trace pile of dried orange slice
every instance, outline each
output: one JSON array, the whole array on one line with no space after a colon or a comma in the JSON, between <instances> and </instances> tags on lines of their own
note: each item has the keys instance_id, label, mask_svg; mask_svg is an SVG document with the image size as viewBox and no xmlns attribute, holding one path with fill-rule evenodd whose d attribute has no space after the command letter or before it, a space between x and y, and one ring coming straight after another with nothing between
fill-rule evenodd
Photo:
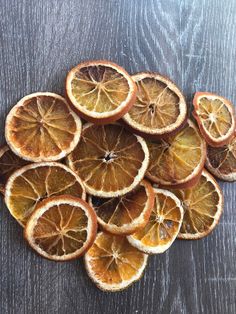
<instances>
[{"instance_id":1,"label":"pile of dried orange slice","mask_svg":"<svg viewBox=\"0 0 236 314\"><path fill-rule=\"evenodd\" d=\"M81 63L69 72L66 79L66 99L54 93L38 92L22 98L11 110L6 119L5 133L6 145L0 149L0 189L10 213L24 229L24 235L30 246L43 257L56 261L67 261L84 255L85 269L98 288L107 291L122 290L140 278L147 264L148 255L164 253L176 239L198 239L207 235L216 227L223 210L223 194L217 182L204 166L219 179L230 181L236 180L236 140L234 108L228 99L205 92L195 93L193 119L189 119L185 98L176 85L167 78L156 73L144 72L131 76L121 67L111 62L98 60Z\"/></svg>"}]
</instances>

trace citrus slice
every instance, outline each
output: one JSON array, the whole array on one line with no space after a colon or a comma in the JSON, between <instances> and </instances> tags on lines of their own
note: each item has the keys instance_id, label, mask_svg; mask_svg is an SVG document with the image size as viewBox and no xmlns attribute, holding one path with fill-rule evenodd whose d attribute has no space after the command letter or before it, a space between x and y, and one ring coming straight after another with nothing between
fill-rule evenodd
<instances>
[{"instance_id":1,"label":"citrus slice","mask_svg":"<svg viewBox=\"0 0 236 314\"><path fill-rule=\"evenodd\" d=\"M230 101L218 95L205 92L197 92L194 97L193 102L194 106L194 110L193 114L198 123L201 132L208 144L217 147L228 144L233 135L235 128L234 108Z\"/></svg>"},{"instance_id":2,"label":"citrus slice","mask_svg":"<svg viewBox=\"0 0 236 314\"><path fill-rule=\"evenodd\" d=\"M88 123L83 128L81 140L74 151L68 157L68 163L71 169L76 172L83 182L88 193L92 195L104 198L111 197L115 197L126 194L135 188L143 178L148 166L149 158L148 148L144 139L129 132L122 126L118 124L111 124L103 126L99 126Z\"/></svg>"},{"instance_id":3,"label":"citrus slice","mask_svg":"<svg viewBox=\"0 0 236 314\"><path fill-rule=\"evenodd\" d=\"M68 98L73 106L77 109L83 118L91 122L98 124L104 124L113 122L119 119L128 111L135 101L137 88L131 77L123 68L116 64L109 61L101 60L97 60L93 61L89 61L81 63L74 68L68 73L66 81L66 91Z\"/></svg>"},{"instance_id":4,"label":"citrus slice","mask_svg":"<svg viewBox=\"0 0 236 314\"><path fill-rule=\"evenodd\" d=\"M187 119L187 106L184 97L176 85L168 79L156 73L142 72L132 76L138 88L136 101L132 107L126 115L124 115L123 120L135 131L144 136L146 135L155 137L166 136L177 132L185 123Z\"/></svg>"},{"instance_id":5,"label":"citrus slice","mask_svg":"<svg viewBox=\"0 0 236 314\"><path fill-rule=\"evenodd\" d=\"M208 169L211 173L217 177L222 180L229 181L236 181L236 133L234 136L228 144L221 147L214 147L208 146L207 150L207 154L206 165Z\"/></svg>"},{"instance_id":6,"label":"citrus slice","mask_svg":"<svg viewBox=\"0 0 236 314\"><path fill-rule=\"evenodd\" d=\"M14 171L27 164L27 161L24 160L20 158L11 151L7 145L4 145L4 146L0 148L0 191L4 194L5 185L7 180L9 177Z\"/></svg>"},{"instance_id":7,"label":"citrus slice","mask_svg":"<svg viewBox=\"0 0 236 314\"><path fill-rule=\"evenodd\" d=\"M188 119L186 127L177 134L159 142L151 142L147 143L150 151L150 164L146 175L150 180L163 186L174 186L180 188L188 187L195 184L199 178L203 169L206 156L206 144L200 135L198 130L194 123Z\"/></svg>"},{"instance_id":8,"label":"citrus slice","mask_svg":"<svg viewBox=\"0 0 236 314\"><path fill-rule=\"evenodd\" d=\"M35 162L48 161L53 161L58 160L64 157L74 149L80 139L81 129L81 120L69 107L65 99L57 94L46 92L41 92L28 95L21 99L10 111L6 119L5 132L6 140L9 146L14 153L24 159Z\"/></svg>"},{"instance_id":9,"label":"citrus slice","mask_svg":"<svg viewBox=\"0 0 236 314\"><path fill-rule=\"evenodd\" d=\"M5 202L12 216L23 226L24 226L38 203L44 199L53 196L66 194L86 199L86 194L83 185L79 177L65 165L55 162L43 162L41 163L29 164L15 171L9 178L5 187Z\"/></svg>"},{"instance_id":10,"label":"citrus slice","mask_svg":"<svg viewBox=\"0 0 236 314\"><path fill-rule=\"evenodd\" d=\"M92 207L87 204L86 202L79 198L65 195L60 195L62 196L51 197L38 204L35 210L28 220L24 233L26 239L31 247L42 256L49 259L57 261L65 261L77 258L85 253L93 243L96 236L97 224L96 215Z\"/></svg>"},{"instance_id":11,"label":"citrus slice","mask_svg":"<svg viewBox=\"0 0 236 314\"><path fill-rule=\"evenodd\" d=\"M209 234L216 226L222 213L223 209L223 195L221 190L218 184L212 176L205 170L203 170L201 177L198 183L193 187L188 189L180 190L171 190L182 202L184 210L184 216L182 225L179 233L177 238L186 239L198 239L203 237Z\"/></svg>"},{"instance_id":12,"label":"citrus slice","mask_svg":"<svg viewBox=\"0 0 236 314\"><path fill-rule=\"evenodd\" d=\"M127 238L131 245L144 252L150 254L157 254L162 253L168 249L172 244L176 238L179 232L182 223L184 210L179 199L172 193L166 190L154 188L155 198L154 206L152 211L148 222L144 228L127 237Z\"/></svg>"},{"instance_id":13,"label":"citrus slice","mask_svg":"<svg viewBox=\"0 0 236 314\"><path fill-rule=\"evenodd\" d=\"M143 227L147 223L153 207L154 201L154 192L152 187L150 183L145 180L143 180L136 189L123 196L114 198L107 199L103 199L95 197L91 197L89 202L93 207L97 215L98 222L104 230L113 234L121 235L125 235L130 234Z\"/></svg>"},{"instance_id":14,"label":"citrus slice","mask_svg":"<svg viewBox=\"0 0 236 314\"><path fill-rule=\"evenodd\" d=\"M148 255L141 252L129 244L129 243L125 237L115 235L111 235L103 232L98 233L94 243L90 249L85 253L85 265L88 275L92 280L101 290L110 291L117 291L125 289L140 278L144 270L147 263Z\"/></svg>"}]
</instances>

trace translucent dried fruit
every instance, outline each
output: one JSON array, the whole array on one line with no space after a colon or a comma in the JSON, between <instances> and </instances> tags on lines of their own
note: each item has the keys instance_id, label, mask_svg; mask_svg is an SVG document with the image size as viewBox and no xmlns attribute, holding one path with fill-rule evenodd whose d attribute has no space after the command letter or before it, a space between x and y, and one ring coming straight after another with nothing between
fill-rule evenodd
<instances>
[{"instance_id":1,"label":"translucent dried fruit","mask_svg":"<svg viewBox=\"0 0 236 314\"><path fill-rule=\"evenodd\" d=\"M123 196L118 197L114 198L103 198L91 197L89 202L93 207L97 215L98 221L100 225L104 230L113 234L121 235L125 235L130 234L141 228L145 226L148 221L152 209L154 204L154 191L151 185L147 180L143 180L134 190Z\"/></svg>"},{"instance_id":2,"label":"translucent dried fruit","mask_svg":"<svg viewBox=\"0 0 236 314\"><path fill-rule=\"evenodd\" d=\"M123 119L134 131L139 133L144 136L162 137L175 133L182 127L183 127L187 119L187 106L184 97L175 84L168 79L156 73L146 72L142 72L132 76L138 88L136 101L132 107L126 115L124 115Z\"/></svg>"},{"instance_id":3,"label":"translucent dried fruit","mask_svg":"<svg viewBox=\"0 0 236 314\"><path fill-rule=\"evenodd\" d=\"M116 124L111 124L103 126L99 126L90 124L86 124L83 128L81 140L74 151L68 157L68 163L71 169L76 172L83 182L86 189L89 194L105 198L110 197L115 197L126 194L134 189L143 178L148 166L149 158L148 148L144 139L125 130L123 126Z\"/></svg>"},{"instance_id":4,"label":"translucent dried fruit","mask_svg":"<svg viewBox=\"0 0 236 314\"><path fill-rule=\"evenodd\" d=\"M168 138L168 139L157 142L147 142L150 153L150 164L146 175L150 180L163 186L173 186L181 188L187 187L195 184L199 178L203 169L206 156L206 144L200 135L198 130L194 123L190 120L188 120L187 125L177 134Z\"/></svg>"},{"instance_id":5,"label":"translucent dried fruit","mask_svg":"<svg viewBox=\"0 0 236 314\"><path fill-rule=\"evenodd\" d=\"M21 99L10 111L6 119L5 132L6 140L9 146L14 153L24 159L35 162L48 161L53 161L61 159L71 152L75 147L79 141L81 132L82 125L80 119L70 108L64 98L56 94L47 92L45 93L41 92L28 95Z\"/></svg>"},{"instance_id":6,"label":"translucent dried fruit","mask_svg":"<svg viewBox=\"0 0 236 314\"><path fill-rule=\"evenodd\" d=\"M193 102L194 106L194 110L193 114L197 121L201 132L208 144L212 146L218 147L227 144L231 139L234 133L235 127L235 117L234 108L230 102L230 101L218 95L205 92L199 92L195 94Z\"/></svg>"},{"instance_id":7,"label":"translucent dried fruit","mask_svg":"<svg viewBox=\"0 0 236 314\"><path fill-rule=\"evenodd\" d=\"M236 135L235 135L228 144L221 147L214 147L208 146L207 149L207 154L206 165L209 171L215 176L222 180L229 181L236 181Z\"/></svg>"},{"instance_id":8,"label":"translucent dried fruit","mask_svg":"<svg viewBox=\"0 0 236 314\"><path fill-rule=\"evenodd\" d=\"M151 254L163 253L165 251L170 247L176 238L179 232L183 219L183 215L184 211L180 201L174 194L166 190L154 188L155 196L155 203L148 222L145 227L139 230L133 234L128 236L127 238L131 245L146 253Z\"/></svg>"},{"instance_id":9,"label":"translucent dried fruit","mask_svg":"<svg viewBox=\"0 0 236 314\"><path fill-rule=\"evenodd\" d=\"M193 187L188 189L178 190L171 190L182 202L184 210L184 216L182 225L179 233L177 238L186 239L198 239L204 237L210 233L217 225L221 215L223 211L223 195L221 190L218 184L212 176L204 169L198 183Z\"/></svg>"},{"instance_id":10,"label":"translucent dried fruit","mask_svg":"<svg viewBox=\"0 0 236 314\"><path fill-rule=\"evenodd\" d=\"M66 195L61 195L63 196L50 197L38 204L35 210L29 219L26 225L24 234L26 239L31 247L39 254L46 258L57 261L65 261L77 258L85 253L92 244L96 236L97 224L95 212L91 206L81 199Z\"/></svg>"},{"instance_id":11,"label":"translucent dried fruit","mask_svg":"<svg viewBox=\"0 0 236 314\"><path fill-rule=\"evenodd\" d=\"M44 162L40 163L36 163L27 165L14 172L8 179L5 189L5 202L11 214L21 225L25 225L29 217L32 213L39 202L49 197L58 195L67 194L85 199L86 195L84 187L79 177L65 165L54 162Z\"/></svg>"},{"instance_id":12,"label":"translucent dried fruit","mask_svg":"<svg viewBox=\"0 0 236 314\"><path fill-rule=\"evenodd\" d=\"M85 255L85 265L88 275L101 290L110 291L117 291L125 289L140 278L146 266L148 256L132 246L130 244L125 237L107 234L101 231L97 236L94 243Z\"/></svg>"},{"instance_id":13,"label":"translucent dried fruit","mask_svg":"<svg viewBox=\"0 0 236 314\"><path fill-rule=\"evenodd\" d=\"M96 61L89 61L79 64L68 73L66 81L66 90L68 98L73 106L77 109L83 118L96 124L104 124L113 122L119 119L128 111L135 101L137 87L129 75L125 70L116 64L109 61L101 60Z\"/></svg>"}]
</instances>

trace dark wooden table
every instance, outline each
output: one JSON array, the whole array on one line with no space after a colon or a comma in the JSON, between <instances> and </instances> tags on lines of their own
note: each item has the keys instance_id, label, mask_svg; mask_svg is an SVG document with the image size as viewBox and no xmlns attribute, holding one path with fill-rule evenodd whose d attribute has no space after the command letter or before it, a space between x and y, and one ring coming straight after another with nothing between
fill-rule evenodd
<instances>
[{"instance_id":1,"label":"dark wooden table","mask_svg":"<svg viewBox=\"0 0 236 314\"><path fill-rule=\"evenodd\" d=\"M170 77L182 88L190 104L194 92L204 90L218 93L236 102L236 1L230 0L183 1L179 0L128 0L124 1L100 0L0 0L0 79L1 139L4 140L4 120L9 109L23 96L34 91L51 91L63 94L66 73L73 66L85 59L109 59L122 65L131 73L143 70L158 71ZM50 262L40 257L30 250L23 239L21 227L10 216L5 206L1 202L0 223L0 313L30 314L35 313L58 313L62 314L83 313L117 313L121 314L140 313L189 313L236 314L236 232L236 184L222 183L225 197L225 210L218 227L208 238L196 241L177 241L165 254L151 257L144 277L126 291L114 294L101 292L92 284L85 273L82 261L63 263Z\"/></svg>"}]
</instances>

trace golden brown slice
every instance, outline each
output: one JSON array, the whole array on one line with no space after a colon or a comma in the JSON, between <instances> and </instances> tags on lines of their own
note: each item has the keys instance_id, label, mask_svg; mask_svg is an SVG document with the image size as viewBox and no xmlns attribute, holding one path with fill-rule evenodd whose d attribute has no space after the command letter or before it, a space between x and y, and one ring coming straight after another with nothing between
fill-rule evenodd
<instances>
[{"instance_id":1,"label":"golden brown slice","mask_svg":"<svg viewBox=\"0 0 236 314\"><path fill-rule=\"evenodd\" d=\"M126 195L114 198L106 199L99 198L95 197L91 197L89 202L94 208L98 218L98 222L104 230L113 234L121 235L125 235L130 234L141 228L145 226L148 221L152 209L154 204L154 191L151 185L147 180L143 180L136 189Z\"/></svg>"},{"instance_id":2,"label":"golden brown slice","mask_svg":"<svg viewBox=\"0 0 236 314\"><path fill-rule=\"evenodd\" d=\"M147 263L148 256L132 246L129 243L125 237L115 235L111 235L103 232L98 233L94 243L85 255L85 265L88 275L92 280L101 290L110 291L117 291L125 289L140 278L144 270Z\"/></svg>"},{"instance_id":3,"label":"golden brown slice","mask_svg":"<svg viewBox=\"0 0 236 314\"><path fill-rule=\"evenodd\" d=\"M200 135L198 130L194 123L190 120L188 120L186 127L177 134L165 140L161 140L160 142L150 142L148 145L150 152L150 164L146 175L150 180L163 186L173 186L181 188L188 187L194 185L200 177L202 169L203 169L206 156L206 144Z\"/></svg>"},{"instance_id":4,"label":"golden brown slice","mask_svg":"<svg viewBox=\"0 0 236 314\"><path fill-rule=\"evenodd\" d=\"M5 202L11 214L20 224L24 226L38 203L44 199L53 196L66 194L85 199L86 195L83 185L79 177L65 165L55 162L45 162L41 163L36 163L27 165L14 172L8 179L5 189Z\"/></svg>"},{"instance_id":5,"label":"golden brown slice","mask_svg":"<svg viewBox=\"0 0 236 314\"><path fill-rule=\"evenodd\" d=\"M77 109L83 118L96 124L105 124L113 122L119 119L128 111L135 101L137 88L131 77L123 68L112 62L103 60L95 60L81 63L74 68L68 73L66 81L66 90L68 98L73 106Z\"/></svg>"},{"instance_id":6,"label":"golden brown slice","mask_svg":"<svg viewBox=\"0 0 236 314\"><path fill-rule=\"evenodd\" d=\"M148 222L144 228L127 237L127 238L131 245L144 252L150 254L155 254L162 253L168 249L172 244L176 238L179 232L183 219L183 215L184 211L180 201L174 194L166 190L154 188L155 198L155 203Z\"/></svg>"},{"instance_id":7,"label":"golden brown slice","mask_svg":"<svg viewBox=\"0 0 236 314\"><path fill-rule=\"evenodd\" d=\"M206 165L209 171L215 176L222 180L229 181L236 181L236 133L234 136L228 144L221 147L214 147L208 146L207 149L207 154Z\"/></svg>"},{"instance_id":8,"label":"golden brown slice","mask_svg":"<svg viewBox=\"0 0 236 314\"><path fill-rule=\"evenodd\" d=\"M28 162L20 158L11 151L7 145L4 145L0 150L0 190L4 195L5 186L6 182L9 177L14 171L27 164Z\"/></svg>"},{"instance_id":9,"label":"golden brown slice","mask_svg":"<svg viewBox=\"0 0 236 314\"><path fill-rule=\"evenodd\" d=\"M215 228L219 221L221 215L223 211L223 195L221 190L218 184L212 176L205 170L203 170L201 177L198 183L193 187L188 189L180 190L171 190L182 202L184 210L184 216L182 225L179 233L177 238L186 239L198 239L203 237L207 235Z\"/></svg>"},{"instance_id":10,"label":"golden brown slice","mask_svg":"<svg viewBox=\"0 0 236 314\"><path fill-rule=\"evenodd\" d=\"M187 119L187 106L184 97L175 84L168 79L156 73L146 72L142 72L132 76L138 88L136 101L132 107L126 115L124 115L123 120L135 131L144 136L146 135L156 137L156 138L166 136L177 132L182 127L183 127Z\"/></svg>"},{"instance_id":11,"label":"golden brown slice","mask_svg":"<svg viewBox=\"0 0 236 314\"><path fill-rule=\"evenodd\" d=\"M117 124L113 124L102 126L98 126L90 124L86 124L83 128L81 140L74 151L68 157L68 162L71 169L76 172L83 182L88 193L92 195L104 198L111 197L115 197L126 194L135 188L143 178L148 166L149 158L149 152L145 141L140 137L126 131L124 127Z\"/></svg>"},{"instance_id":12,"label":"golden brown slice","mask_svg":"<svg viewBox=\"0 0 236 314\"><path fill-rule=\"evenodd\" d=\"M97 224L96 215L92 207L90 206L84 201L82 199L66 195L51 197L38 204L35 210L27 222L24 233L26 239L31 247L39 254L46 258L57 261L65 261L77 258L85 253L93 243L96 236Z\"/></svg>"},{"instance_id":13,"label":"golden brown slice","mask_svg":"<svg viewBox=\"0 0 236 314\"><path fill-rule=\"evenodd\" d=\"M197 121L201 132L205 139L209 145L217 147L222 146L228 143L231 139L233 135L235 128L235 117L234 108L230 101L222 97L215 94L204 92L197 92L194 97L193 102L194 106L194 110L193 114Z\"/></svg>"},{"instance_id":14,"label":"golden brown slice","mask_svg":"<svg viewBox=\"0 0 236 314\"><path fill-rule=\"evenodd\" d=\"M6 140L9 146L14 153L24 159L35 162L46 161L54 161L63 158L73 150L79 141L81 132L81 123L80 119L69 107L65 99L57 94L46 92L40 92L24 96L11 110L6 119L5 132Z\"/></svg>"}]
</instances>

